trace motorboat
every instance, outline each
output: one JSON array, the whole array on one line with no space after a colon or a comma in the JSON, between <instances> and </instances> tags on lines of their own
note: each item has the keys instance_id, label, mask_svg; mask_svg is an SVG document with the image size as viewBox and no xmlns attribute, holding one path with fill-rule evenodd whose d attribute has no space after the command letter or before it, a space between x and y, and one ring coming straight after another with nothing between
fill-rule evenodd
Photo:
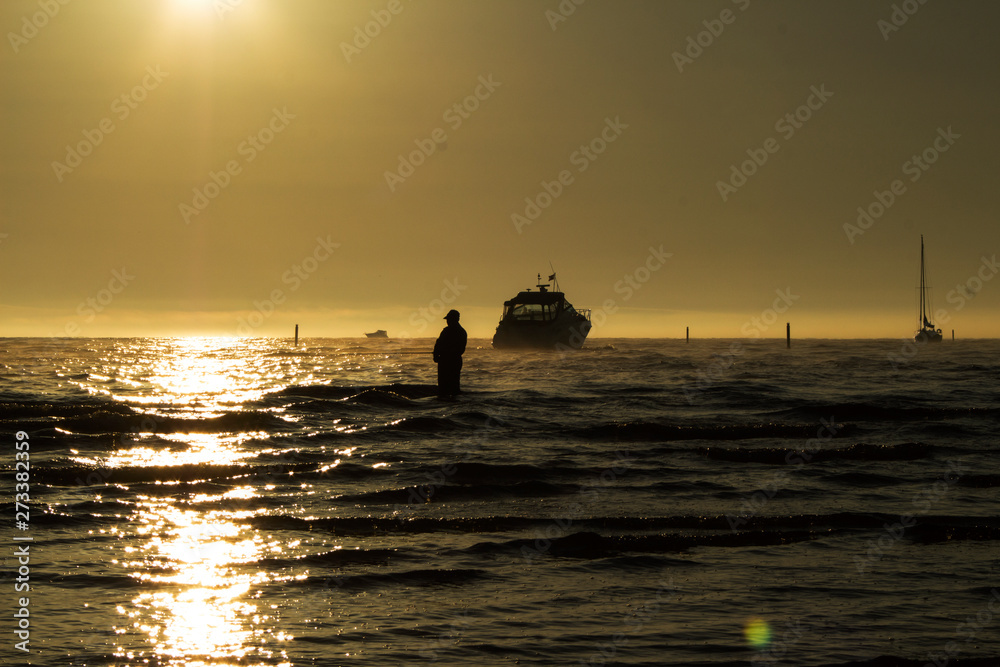
<instances>
[{"instance_id":1,"label":"motorboat","mask_svg":"<svg viewBox=\"0 0 1000 667\"><path fill-rule=\"evenodd\" d=\"M526 348L547 349L577 349L582 347L592 327L590 309L575 309L560 289L554 272L545 283L538 274L537 291L530 289L519 292L516 296L504 303L502 316L492 342L494 349Z\"/></svg>"}]
</instances>

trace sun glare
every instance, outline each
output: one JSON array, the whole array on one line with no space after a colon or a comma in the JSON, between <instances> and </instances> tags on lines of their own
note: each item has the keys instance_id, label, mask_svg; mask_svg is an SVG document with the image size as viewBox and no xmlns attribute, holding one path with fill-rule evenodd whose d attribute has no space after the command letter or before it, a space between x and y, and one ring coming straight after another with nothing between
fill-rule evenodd
<instances>
[{"instance_id":1,"label":"sun glare","mask_svg":"<svg viewBox=\"0 0 1000 667\"><path fill-rule=\"evenodd\" d=\"M236 16L243 18L259 17L263 3L258 0L165 0L164 8L175 20L191 22L196 19L206 26L212 23L219 23Z\"/></svg>"},{"instance_id":2,"label":"sun glare","mask_svg":"<svg viewBox=\"0 0 1000 667\"><path fill-rule=\"evenodd\" d=\"M225 5L234 4L229 0L171 0L171 4L177 12L187 12L193 14L197 14L202 13L210 15L216 13L216 5Z\"/></svg>"}]
</instances>

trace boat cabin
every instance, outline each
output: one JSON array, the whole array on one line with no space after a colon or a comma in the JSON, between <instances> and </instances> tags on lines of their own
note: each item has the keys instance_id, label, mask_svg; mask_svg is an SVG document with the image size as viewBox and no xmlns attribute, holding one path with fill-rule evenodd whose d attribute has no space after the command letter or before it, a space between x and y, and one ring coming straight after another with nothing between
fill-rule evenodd
<instances>
[{"instance_id":1,"label":"boat cabin","mask_svg":"<svg viewBox=\"0 0 1000 667\"><path fill-rule=\"evenodd\" d=\"M564 295L559 292L549 292L543 285L538 292L525 291L520 293L514 298L504 303L503 320L546 322L554 321L565 308L565 302Z\"/></svg>"}]
</instances>

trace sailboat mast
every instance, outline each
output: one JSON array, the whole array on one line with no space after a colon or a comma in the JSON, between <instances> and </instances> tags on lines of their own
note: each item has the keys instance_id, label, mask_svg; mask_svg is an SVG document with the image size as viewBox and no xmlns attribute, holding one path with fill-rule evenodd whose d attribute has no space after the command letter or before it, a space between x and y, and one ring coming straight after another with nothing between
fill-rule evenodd
<instances>
[{"instance_id":1,"label":"sailboat mast","mask_svg":"<svg viewBox=\"0 0 1000 667\"><path fill-rule=\"evenodd\" d=\"M919 325L922 329L926 320L925 280L924 255L924 242L922 234L921 237L921 251L920 274L920 320Z\"/></svg>"},{"instance_id":2,"label":"sailboat mast","mask_svg":"<svg viewBox=\"0 0 1000 667\"><path fill-rule=\"evenodd\" d=\"M941 329L935 329L933 323L928 320L926 311L930 308L927 293L925 267L925 255L923 234L921 236L920 271L920 285L919 314L918 331L915 337L916 342L938 342L942 340Z\"/></svg>"}]
</instances>

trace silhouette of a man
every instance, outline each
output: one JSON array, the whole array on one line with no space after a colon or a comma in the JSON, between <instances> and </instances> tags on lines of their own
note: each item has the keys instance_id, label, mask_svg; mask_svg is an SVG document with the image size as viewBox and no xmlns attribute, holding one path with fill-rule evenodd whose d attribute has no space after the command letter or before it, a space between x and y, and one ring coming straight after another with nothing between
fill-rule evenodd
<instances>
[{"instance_id":1,"label":"silhouette of a man","mask_svg":"<svg viewBox=\"0 0 1000 667\"><path fill-rule=\"evenodd\" d=\"M447 326L443 329L435 344L433 351L433 359L438 365L438 392L440 396L456 396L460 391L460 376L463 363L462 356L466 348L467 340L467 333L459 323L460 315L457 310L450 310L444 318L447 322Z\"/></svg>"}]
</instances>

